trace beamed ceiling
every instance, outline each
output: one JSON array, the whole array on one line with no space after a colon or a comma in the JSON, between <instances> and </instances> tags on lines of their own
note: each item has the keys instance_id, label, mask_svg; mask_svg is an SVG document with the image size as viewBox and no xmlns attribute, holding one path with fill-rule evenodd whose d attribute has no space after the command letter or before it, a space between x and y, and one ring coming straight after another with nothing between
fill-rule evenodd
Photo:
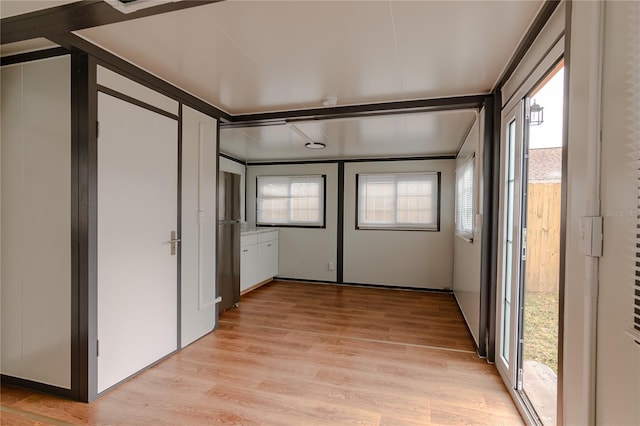
<instances>
[{"instance_id":1,"label":"beamed ceiling","mask_svg":"<svg viewBox=\"0 0 640 426\"><path fill-rule=\"evenodd\" d=\"M173 84L232 115L263 113L321 108L321 97L336 96L339 106L453 97L489 93L495 86L543 4L543 0L476 1L241 1L227 0L131 20L77 30L74 34ZM304 149L305 138L288 123L259 127L232 127L221 130L221 152L249 161L330 158L395 157L456 154L477 115L473 108L453 111L426 111L384 116L300 121L295 125L311 139L328 145L324 151ZM33 11L51 4L68 2L39 2L2 0L0 10L3 18ZM3 46L3 55L35 47L12 43Z\"/></svg>"}]
</instances>

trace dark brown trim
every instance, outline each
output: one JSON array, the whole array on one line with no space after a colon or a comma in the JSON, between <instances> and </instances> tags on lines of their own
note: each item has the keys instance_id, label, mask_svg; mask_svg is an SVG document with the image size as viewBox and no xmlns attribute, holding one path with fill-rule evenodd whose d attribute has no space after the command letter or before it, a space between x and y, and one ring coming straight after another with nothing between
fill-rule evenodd
<instances>
[{"instance_id":1,"label":"dark brown trim","mask_svg":"<svg viewBox=\"0 0 640 426\"><path fill-rule=\"evenodd\" d=\"M496 303L498 280L499 225L500 221L499 201L501 188L500 183L500 169L501 165L500 152L500 144L502 128L501 117L502 104L501 91L497 89L494 94L493 111L493 131L491 149L491 170L490 189L492 195L490 201L490 209L491 213L488 219L490 222L490 232L488 236L490 240L490 256L491 262L489 272L488 300L489 305L487 335L487 360L492 363L495 362L495 356L497 309Z\"/></svg>"},{"instance_id":2,"label":"dark brown trim","mask_svg":"<svg viewBox=\"0 0 640 426\"><path fill-rule=\"evenodd\" d=\"M81 121L86 121L81 119L80 109L85 109L87 100L86 87L87 89L86 77L87 67L85 59L79 54L71 54L71 71L70 75L71 83L71 134L70 189L71 199L70 212L71 236L70 240L71 244L70 250L71 254L71 350L71 384L72 396L76 399L82 400L81 388L86 388L86 351L82 350L82 345L86 339L87 329L81 330L81 324L86 323L86 319L82 322L80 316L83 309L81 305L84 301L80 297L80 257L81 238L85 238L80 232L80 181L79 177L80 169L80 132Z\"/></svg>"},{"instance_id":3,"label":"dark brown trim","mask_svg":"<svg viewBox=\"0 0 640 426\"><path fill-rule=\"evenodd\" d=\"M193 0L173 2L151 7L127 14L120 12L102 0L88 0L45 9L2 19L0 23L0 38L3 44L17 42L42 37L47 38L52 35L63 34L78 30L131 20L218 2L219 0Z\"/></svg>"},{"instance_id":4,"label":"dark brown trim","mask_svg":"<svg viewBox=\"0 0 640 426\"><path fill-rule=\"evenodd\" d=\"M364 283L350 282L344 282L336 284L339 285L357 287L373 288L389 290L412 291L424 292L435 293L444 293L453 295L453 290L446 288L424 288L418 287L398 286L379 284Z\"/></svg>"},{"instance_id":5,"label":"dark brown trim","mask_svg":"<svg viewBox=\"0 0 640 426\"><path fill-rule=\"evenodd\" d=\"M337 197L337 238L336 261L336 280L338 283L342 283L344 279L344 216L345 194L345 162L340 160L337 164L338 168Z\"/></svg>"},{"instance_id":6,"label":"dark brown trim","mask_svg":"<svg viewBox=\"0 0 640 426\"><path fill-rule=\"evenodd\" d=\"M418 292L439 293L453 294L453 290L445 288L426 288L418 287L398 286L366 283L346 282L334 282L323 280L319 280L285 277L277 276L273 279L279 281L298 282L304 284L313 284L337 286L363 287L368 288L374 288L388 290L414 291Z\"/></svg>"},{"instance_id":7,"label":"dark brown trim","mask_svg":"<svg viewBox=\"0 0 640 426\"><path fill-rule=\"evenodd\" d=\"M492 219L494 214L492 201L494 197L492 182L495 163L493 158L494 152L493 147L496 142L493 138L494 114L494 98L487 98L484 107L485 114L484 119L483 149L482 151L483 191L482 196L483 204L482 219L481 264L480 307L479 312L478 355L482 357L487 357L488 335L488 327L491 320L489 315L490 307L490 296L493 283L491 279L492 264L496 262L491 257L491 247L494 242L492 238Z\"/></svg>"},{"instance_id":8,"label":"dark brown trim","mask_svg":"<svg viewBox=\"0 0 640 426\"><path fill-rule=\"evenodd\" d=\"M18 54L6 56L0 58L0 66L4 66L27 62L51 58L70 54L70 51L62 47L53 48Z\"/></svg>"},{"instance_id":9,"label":"dark brown trim","mask_svg":"<svg viewBox=\"0 0 640 426\"><path fill-rule=\"evenodd\" d=\"M29 380L1 374L0 376L0 380L3 386L6 385L44 393L52 395L60 396L64 398L73 399L75 395L72 390Z\"/></svg>"},{"instance_id":10,"label":"dark brown trim","mask_svg":"<svg viewBox=\"0 0 640 426\"><path fill-rule=\"evenodd\" d=\"M177 221L176 226L177 238L182 239L182 178L183 166L182 162L183 148L183 105L179 103L178 110L178 114L177 157ZM182 334L181 326L182 322L182 283L181 279L182 265L182 243L180 243L176 252L177 256L177 275L176 279L177 295L177 344L176 348L178 351L182 348L182 344L181 340Z\"/></svg>"},{"instance_id":11,"label":"dark brown trim","mask_svg":"<svg viewBox=\"0 0 640 426\"><path fill-rule=\"evenodd\" d=\"M504 106L508 105L513 99L517 97L519 93L522 89L528 83L528 79L532 76L541 65L550 55L550 54L562 39L565 35L563 31L550 45L544 53L523 79L522 81L513 92L509 98L509 99L504 100ZM538 87L545 78L546 78L547 74L546 74L538 80L533 84L528 85L534 88ZM563 52L558 55L558 58L555 66L561 61L563 56L564 52ZM521 93L520 97L524 97Z\"/></svg>"},{"instance_id":12,"label":"dark brown trim","mask_svg":"<svg viewBox=\"0 0 640 426\"><path fill-rule=\"evenodd\" d=\"M219 197L219 182L218 182L220 171L220 121L216 119L216 159L215 188L215 198L216 202L215 215L215 222L217 227L219 219L219 209L217 209ZM215 260L215 271L220 271L219 267L220 265L218 253L219 241L219 234L216 227L215 240L216 257ZM214 330L218 329L219 312L220 314L219 303L214 303L214 324L215 322ZM244 174L245 182L244 188L245 196L245 222L246 220L246 195L247 191L246 178L246 170ZM218 287L217 278L216 276L215 287L215 294L217 298L220 293Z\"/></svg>"},{"instance_id":13,"label":"dark brown trim","mask_svg":"<svg viewBox=\"0 0 640 426\"><path fill-rule=\"evenodd\" d=\"M222 128L245 127L279 124L281 125L290 122L344 118L355 118L381 115L402 114L417 112L443 111L480 108L488 94L426 99L403 101L341 106L329 108L322 108L249 114L234 115L230 123L223 124Z\"/></svg>"},{"instance_id":14,"label":"dark brown trim","mask_svg":"<svg viewBox=\"0 0 640 426\"><path fill-rule=\"evenodd\" d=\"M247 163L241 160L224 153L220 152L219 152L218 156L229 160L237 163L246 167ZM219 125L218 127L218 132L219 130ZM218 146L219 148L219 144L218 142Z\"/></svg>"},{"instance_id":15,"label":"dark brown trim","mask_svg":"<svg viewBox=\"0 0 640 426\"><path fill-rule=\"evenodd\" d=\"M135 98L132 97L107 87L101 85L97 85L97 90L108 95L150 111L178 121L180 120L179 115L176 115ZM181 109L181 104L179 104L179 109Z\"/></svg>"},{"instance_id":16,"label":"dark brown trim","mask_svg":"<svg viewBox=\"0 0 640 426\"><path fill-rule=\"evenodd\" d=\"M98 64L173 99L207 115L222 121L230 121L232 117L227 113L215 107L187 92L160 78L141 69L129 62L73 34L51 36L51 40L70 50L84 52L97 58Z\"/></svg>"},{"instance_id":17,"label":"dark brown trim","mask_svg":"<svg viewBox=\"0 0 640 426\"><path fill-rule=\"evenodd\" d=\"M530 26L524 37L519 44L514 54L511 58L509 63L498 80L498 82L494 88L494 91L500 90L511 76L526 54L558 6L562 2L559 0L545 0L545 2L541 8L532 24Z\"/></svg>"},{"instance_id":18,"label":"dark brown trim","mask_svg":"<svg viewBox=\"0 0 640 426\"><path fill-rule=\"evenodd\" d=\"M456 160L456 154L452 154L450 155L438 155L426 156L404 157L380 158L372 158L350 159L340 160L346 163L376 162L383 162L406 161L416 161L439 160Z\"/></svg>"},{"instance_id":19,"label":"dark brown trim","mask_svg":"<svg viewBox=\"0 0 640 426\"><path fill-rule=\"evenodd\" d=\"M431 156L409 157L372 158L337 159L315 160L302 160L280 161L263 161L247 162L245 166L261 166L284 165L320 164L343 163L381 162L410 161L444 160L455 160L457 155L437 155Z\"/></svg>"},{"instance_id":20,"label":"dark brown trim","mask_svg":"<svg viewBox=\"0 0 640 426\"><path fill-rule=\"evenodd\" d=\"M96 132L97 108L96 61L89 56L81 53L72 53L71 62L72 139L71 143L72 157L72 295L73 299L72 314L72 384L73 394L76 399L87 402L96 398L97 384L97 197L97 136Z\"/></svg>"}]
</instances>

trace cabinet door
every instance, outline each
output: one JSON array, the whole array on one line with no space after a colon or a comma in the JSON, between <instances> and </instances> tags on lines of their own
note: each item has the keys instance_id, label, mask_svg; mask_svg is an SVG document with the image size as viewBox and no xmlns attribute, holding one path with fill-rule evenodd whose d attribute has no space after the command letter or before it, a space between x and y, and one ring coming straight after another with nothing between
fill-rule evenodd
<instances>
[{"instance_id":1,"label":"cabinet door","mask_svg":"<svg viewBox=\"0 0 640 426\"><path fill-rule=\"evenodd\" d=\"M241 292L256 284L258 281L257 273L258 255L257 245L249 245L241 247L241 262L240 285Z\"/></svg>"},{"instance_id":2,"label":"cabinet door","mask_svg":"<svg viewBox=\"0 0 640 426\"><path fill-rule=\"evenodd\" d=\"M258 281L260 282L272 278L278 274L278 240L273 240L264 242L258 244Z\"/></svg>"}]
</instances>

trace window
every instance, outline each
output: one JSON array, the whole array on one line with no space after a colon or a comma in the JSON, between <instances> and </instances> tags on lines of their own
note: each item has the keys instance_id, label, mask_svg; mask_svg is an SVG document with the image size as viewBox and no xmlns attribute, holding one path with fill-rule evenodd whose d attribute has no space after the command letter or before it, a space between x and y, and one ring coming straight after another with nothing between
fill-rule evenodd
<instances>
[{"instance_id":1,"label":"window","mask_svg":"<svg viewBox=\"0 0 640 426\"><path fill-rule=\"evenodd\" d=\"M439 190L440 172L423 172L421 173L398 173L360 174L356 175L357 185L357 229L439 230Z\"/></svg>"},{"instance_id":2,"label":"window","mask_svg":"<svg viewBox=\"0 0 640 426\"><path fill-rule=\"evenodd\" d=\"M256 225L261 226L286 226L309 227L325 227L325 213L324 209L325 199L325 185L326 175L309 175L307 176L257 176L257 208Z\"/></svg>"},{"instance_id":3,"label":"window","mask_svg":"<svg viewBox=\"0 0 640 426\"><path fill-rule=\"evenodd\" d=\"M456 171L456 204L455 229L456 235L470 242L473 240L474 224L474 165L475 161L474 154L464 161L460 167Z\"/></svg>"}]
</instances>

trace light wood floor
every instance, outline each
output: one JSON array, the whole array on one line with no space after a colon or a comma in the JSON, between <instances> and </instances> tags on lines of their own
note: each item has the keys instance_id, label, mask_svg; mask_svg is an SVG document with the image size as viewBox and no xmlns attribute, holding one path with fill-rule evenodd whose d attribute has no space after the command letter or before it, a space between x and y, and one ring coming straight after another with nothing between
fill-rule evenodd
<instances>
[{"instance_id":1,"label":"light wood floor","mask_svg":"<svg viewBox=\"0 0 640 426\"><path fill-rule=\"evenodd\" d=\"M240 307L223 313L217 330L89 404L79 403L3 386L1 394L2 425L45 424L151 424L318 425L522 424L521 419L495 369L474 353L471 339L452 296L444 294L283 282L275 281L242 297Z\"/></svg>"}]
</instances>

